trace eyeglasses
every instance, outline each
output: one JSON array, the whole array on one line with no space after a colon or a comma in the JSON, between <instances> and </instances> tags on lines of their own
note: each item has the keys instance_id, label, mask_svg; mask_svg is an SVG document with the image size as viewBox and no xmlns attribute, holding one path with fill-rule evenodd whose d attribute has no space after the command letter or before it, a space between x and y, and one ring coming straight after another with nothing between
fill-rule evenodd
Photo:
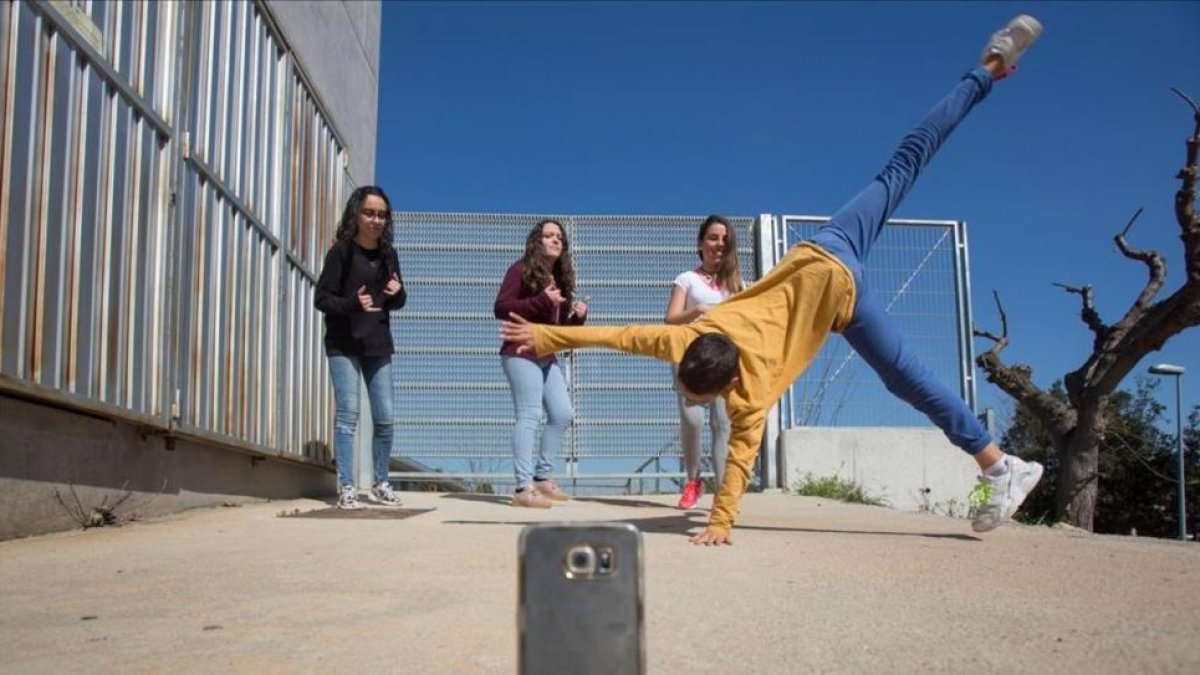
<instances>
[{"instance_id":1,"label":"eyeglasses","mask_svg":"<svg viewBox=\"0 0 1200 675\"><path fill-rule=\"evenodd\" d=\"M365 218L370 219L375 219L383 221L386 221L388 217L388 212L383 210L362 209L358 213Z\"/></svg>"}]
</instances>

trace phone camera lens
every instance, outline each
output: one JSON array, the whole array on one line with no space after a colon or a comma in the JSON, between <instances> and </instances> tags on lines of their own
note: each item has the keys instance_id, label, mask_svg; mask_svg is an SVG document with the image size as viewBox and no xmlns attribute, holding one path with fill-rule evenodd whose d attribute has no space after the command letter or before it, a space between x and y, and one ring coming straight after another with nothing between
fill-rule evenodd
<instances>
[{"instance_id":1,"label":"phone camera lens","mask_svg":"<svg viewBox=\"0 0 1200 675\"><path fill-rule=\"evenodd\" d=\"M573 576L587 577L594 574L596 566L596 557L595 552L590 546L580 545L572 548L567 552L566 559L566 563L567 571Z\"/></svg>"}]
</instances>

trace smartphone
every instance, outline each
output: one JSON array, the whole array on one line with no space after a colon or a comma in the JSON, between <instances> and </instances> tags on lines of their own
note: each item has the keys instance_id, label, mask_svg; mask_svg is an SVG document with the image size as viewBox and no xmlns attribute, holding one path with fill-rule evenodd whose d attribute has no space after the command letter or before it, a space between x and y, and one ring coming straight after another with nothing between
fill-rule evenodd
<instances>
[{"instance_id":1,"label":"smartphone","mask_svg":"<svg viewBox=\"0 0 1200 675\"><path fill-rule=\"evenodd\" d=\"M519 592L517 617L519 640L518 672L523 675L564 674L639 675L644 672L642 552L640 531L628 523L540 523L523 528L519 540Z\"/></svg>"}]
</instances>

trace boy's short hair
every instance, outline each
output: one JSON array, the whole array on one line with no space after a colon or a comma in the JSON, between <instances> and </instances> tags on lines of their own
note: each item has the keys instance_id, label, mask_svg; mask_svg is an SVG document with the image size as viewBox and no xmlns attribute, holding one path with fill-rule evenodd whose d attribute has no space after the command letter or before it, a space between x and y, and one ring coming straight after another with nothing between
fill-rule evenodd
<instances>
[{"instance_id":1,"label":"boy's short hair","mask_svg":"<svg viewBox=\"0 0 1200 675\"><path fill-rule=\"evenodd\" d=\"M724 390L738 373L739 349L728 337L720 333L705 333L694 340L687 348L678 366L678 376L689 392L699 395L713 394Z\"/></svg>"}]
</instances>

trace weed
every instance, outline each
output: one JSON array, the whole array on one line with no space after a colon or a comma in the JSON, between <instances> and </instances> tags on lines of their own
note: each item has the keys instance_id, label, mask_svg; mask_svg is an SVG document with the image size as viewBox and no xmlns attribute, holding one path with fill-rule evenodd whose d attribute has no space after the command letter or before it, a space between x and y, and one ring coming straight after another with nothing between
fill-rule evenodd
<instances>
[{"instance_id":1,"label":"weed","mask_svg":"<svg viewBox=\"0 0 1200 675\"><path fill-rule=\"evenodd\" d=\"M853 481L842 479L837 476L823 477L815 477L810 473L806 473L803 479L794 484L792 491L795 495L818 497L853 503L881 506L885 506L887 501L872 496L859 484Z\"/></svg>"}]
</instances>

